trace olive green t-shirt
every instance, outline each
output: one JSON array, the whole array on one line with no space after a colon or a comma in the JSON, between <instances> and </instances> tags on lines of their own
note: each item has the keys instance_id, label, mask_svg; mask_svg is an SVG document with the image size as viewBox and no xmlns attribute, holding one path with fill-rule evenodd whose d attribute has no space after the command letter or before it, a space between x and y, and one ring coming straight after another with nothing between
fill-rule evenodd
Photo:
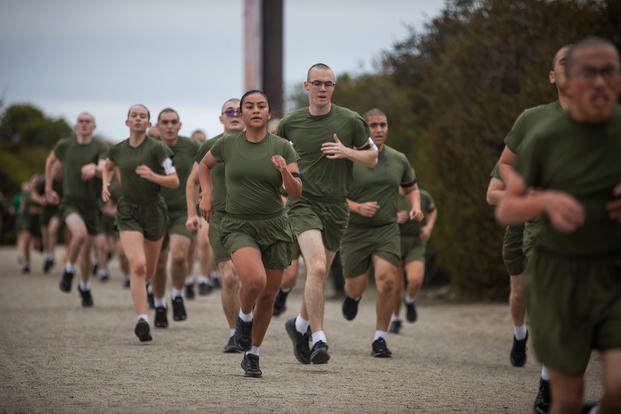
<instances>
[{"instance_id":1,"label":"olive green t-shirt","mask_svg":"<svg viewBox=\"0 0 621 414\"><path fill-rule=\"evenodd\" d=\"M96 177L90 180L84 181L81 174L81 169L83 166L91 163L98 164L99 160L106 158L108 149L105 143L95 139L86 144L81 144L74 138L67 138L58 141L53 150L55 155L63 166L63 197L83 202L90 205L97 206L101 197L101 180Z\"/></svg>"},{"instance_id":2,"label":"olive green t-shirt","mask_svg":"<svg viewBox=\"0 0 621 414\"><path fill-rule=\"evenodd\" d=\"M191 172L198 147L196 141L180 136L174 146L168 146L173 152L173 161L180 183L179 187L172 189L164 187L161 188L161 193L166 203L169 212L181 212L185 213L187 208L185 188L185 184ZM161 142L167 145L162 139Z\"/></svg>"},{"instance_id":3,"label":"olive green t-shirt","mask_svg":"<svg viewBox=\"0 0 621 414\"><path fill-rule=\"evenodd\" d=\"M621 180L621 106L616 106L612 118L603 123L597 124L578 123L573 120L567 112L561 112L536 128L526 137L517 160L515 168L524 178L528 185L537 188L557 190L568 193L577 199L583 206L586 214L584 224L569 234L562 234L553 229L546 214L536 245L551 251L566 255L599 255L611 253L617 254L621 253L621 225L610 219L605 203L612 200L613 189Z\"/></svg>"},{"instance_id":4,"label":"olive green t-shirt","mask_svg":"<svg viewBox=\"0 0 621 414\"><path fill-rule=\"evenodd\" d=\"M534 126L550 117L553 117L558 114L564 112L558 100L550 103L526 109L520 114L514 123L510 131L505 138L504 142L513 153L518 154L522 143L527 134L532 130Z\"/></svg>"},{"instance_id":5,"label":"olive green t-shirt","mask_svg":"<svg viewBox=\"0 0 621 414\"><path fill-rule=\"evenodd\" d=\"M211 171L212 187L212 200L216 211L221 212L225 212L226 208L226 187L224 171L224 166L222 163L218 163ZM202 143L199 148L195 160L199 164L205 155L213 146L220 139L225 135L220 134Z\"/></svg>"},{"instance_id":6,"label":"olive green t-shirt","mask_svg":"<svg viewBox=\"0 0 621 414\"><path fill-rule=\"evenodd\" d=\"M436 209L434 201L430 194L426 190L420 189L420 195L421 209L424 214L423 220L419 222L415 220L409 220L399 225L401 237L410 236L419 237L421 228L427 224L428 215ZM409 212L411 210L411 206L405 196L400 195L399 198L398 211L405 211Z\"/></svg>"},{"instance_id":7,"label":"olive green t-shirt","mask_svg":"<svg viewBox=\"0 0 621 414\"><path fill-rule=\"evenodd\" d=\"M110 149L109 157L119 168L121 175L121 190L122 198L129 203L138 204L147 204L156 203L158 199L160 191L160 185L154 183L142 178L136 174L135 169L140 165L146 165L156 174L165 174L162 164L166 158L172 157L173 153L171 149L161 142L147 136L142 143L137 147L130 146L128 139L116 144Z\"/></svg>"},{"instance_id":8,"label":"olive green t-shirt","mask_svg":"<svg viewBox=\"0 0 621 414\"><path fill-rule=\"evenodd\" d=\"M358 203L372 201L376 201L380 207L373 217L368 218L356 213L350 213L349 226L356 227L374 227L396 222L397 207L399 192L399 186L406 186L413 185L416 181L413 169L411 165L404 154L384 144L378 155L378 164L372 168L356 164L353 167L353 179L348 198Z\"/></svg>"},{"instance_id":9,"label":"olive green t-shirt","mask_svg":"<svg viewBox=\"0 0 621 414\"><path fill-rule=\"evenodd\" d=\"M268 134L262 141L255 143L247 141L243 132L222 137L210 150L215 159L224 166L226 189L226 214L252 218L273 216L283 211L283 206L280 194L280 189L282 185L282 177L280 173L272 163L271 158L275 155L281 155L285 160L287 165L297 160L297 155L290 142L272 134Z\"/></svg>"},{"instance_id":10,"label":"olive green t-shirt","mask_svg":"<svg viewBox=\"0 0 621 414\"><path fill-rule=\"evenodd\" d=\"M336 133L340 141L346 146L352 148L363 148L367 143L370 135L367 124L359 114L346 108L331 104L331 111L327 114L319 116L314 116L309 113L308 108L299 109L285 116L279 123L277 135L291 141L300 158L299 163L300 173L304 184L303 196L309 196L316 199L328 201L343 201L348 192L352 177L353 162L346 159L328 159L321 151L321 145L326 142L334 142L332 134Z\"/></svg>"}]
</instances>

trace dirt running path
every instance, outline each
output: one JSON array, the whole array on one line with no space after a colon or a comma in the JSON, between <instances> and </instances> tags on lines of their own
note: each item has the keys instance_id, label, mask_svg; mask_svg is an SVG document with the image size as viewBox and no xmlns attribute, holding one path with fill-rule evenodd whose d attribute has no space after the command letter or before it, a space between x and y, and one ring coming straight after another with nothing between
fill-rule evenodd
<instances>
[{"instance_id":1,"label":"dirt running path","mask_svg":"<svg viewBox=\"0 0 621 414\"><path fill-rule=\"evenodd\" d=\"M327 365L300 365L293 357L291 344L284 329L284 320L296 314L301 297L299 286L290 296L287 313L273 320L261 350L262 379L244 379L239 354L222 354L228 332L217 292L187 302L188 321L174 322L169 314L170 328L163 330L152 330L154 341L141 345L133 333L134 317L128 290L122 289L116 262L112 266L113 275L108 283L93 282L94 309L82 309L75 285L69 295L58 290L59 266L49 276L41 273L41 257L35 253L31 275L20 274L14 249L0 249L0 413L99 413L239 412L378 413L529 413L537 389L539 366L531 352L525 368L511 368L508 359L512 330L507 306L498 304L451 304L424 302L419 305L419 321L413 325L405 323L401 334L389 336L388 344L394 355L392 359L376 359L370 356L370 345L375 329L374 294L370 291L363 299L358 317L352 323L343 320L338 302L326 302L326 325L332 359ZM593 356L588 372L587 398L596 399L600 394L601 365L599 356Z\"/></svg>"}]
</instances>

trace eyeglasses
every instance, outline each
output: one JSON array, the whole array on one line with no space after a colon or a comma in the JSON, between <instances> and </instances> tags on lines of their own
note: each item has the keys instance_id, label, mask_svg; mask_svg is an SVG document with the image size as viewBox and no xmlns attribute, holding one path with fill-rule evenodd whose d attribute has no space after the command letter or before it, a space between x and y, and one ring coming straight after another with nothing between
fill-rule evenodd
<instances>
[{"instance_id":1,"label":"eyeglasses","mask_svg":"<svg viewBox=\"0 0 621 414\"><path fill-rule=\"evenodd\" d=\"M168 125L169 124L173 125L177 125L179 121L177 119L173 119L171 120L163 120L157 121L160 123L164 125Z\"/></svg>"},{"instance_id":2,"label":"eyeglasses","mask_svg":"<svg viewBox=\"0 0 621 414\"><path fill-rule=\"evenodd\" d=\"M605 82L609 83L617 76L621 73L620 69L612 65L607 66L599 68L592 66L585 65L581 67L577 70L577 75L581 77L590 82L594 82L600 74Z\"/></svg>"},{"instance_id":3,"label":"eyeglasses","mask_svg":"<svg viewBox=\"0 0 621 414\"><path fill-rule=\"evenodd\" d=\"M241 110L239 109L226 109L226 110L222 112L222 114L227 116L228 117L235 117L240 115L241 114Z\"/></svg>"},{"instance_id":4,"label":"eyeglasses","mask_svg":"<svg viewBox=\"0 0 621 414\"><path fill-rule=\"evenodd\" d=\"M334 87L336 84L335 82L329 81L324 81L316 80L310 81L309 79L308 83L315 87L320 88L322 85L327 89Z\"/></svg>"}]
</instances>

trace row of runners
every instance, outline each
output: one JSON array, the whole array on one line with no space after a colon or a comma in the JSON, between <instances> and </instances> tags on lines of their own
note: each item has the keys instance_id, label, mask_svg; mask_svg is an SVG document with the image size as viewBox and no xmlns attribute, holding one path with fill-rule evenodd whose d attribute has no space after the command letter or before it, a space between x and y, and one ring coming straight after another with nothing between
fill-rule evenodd
<instances>
[{"instance_id":1,"label":"row of runners","mask_svg":"<svg viewBox=\"0 0 621 414\"><path fill-rule=\"evenodd\" d=\"M295 357L302 363L326 364L330 356L323 326L324 284L335 252L340 249L346 281L343 314L349 320L354 319L372 267L378 290L377 328L370 347L375 357L391 357L386 341L388 331L397 333L401 327L400 308L405 268L409 285L405 297L408 321L416 321L415 296L423 281L425 245L431 234L436 215L434 203L427 193L419 191L413 169L405 156L384 144L388 131L388 117L379 109L371 109L364 117L330 102L336 84L332 70L322 63L311 66L304 87L308 91L309 107L287 115L271 133L267 131L271 116L268 97L261 91L250 91L241 98L225 101L220 118L225 132L201 144L180 136L181 118L173 108L165 108L157 115L158 140L148 136L151 114L144 105L133 105L126 114L130 137L110 148L92 137L96 122L89 112L78 115L75 138L60 140L46 159L45 199L49 205L59 205L60 214L71 235L60 287L63 292L71 291L77 264L81 267L78 289L85 307L93 304L90 282L90 244L98 232L100 199L114 214L121 250L129 265L131 295L137 316L135 332L140 341L152 341L148 311L149 281L153 291L154 327L167 327L166 268L169 257L172 280L171 300L174 320L184 320L187 316L182 296L193 232L206 229L221 280L222 307L231 331L224 352L245 352L242 364L247 376L261 376L259 365L260 346L271 319L276 292L285 297L297 274L299 256L304 258L306 272L303 307L297 317L286 322L287 331L293 342ZM58 171L62 171L64 193L61 198L52 184ZM287 283L281 282L287 272Z\"/></svg>"},{"instance_id":2,"label":"row of runners","mask_svg":"<svg viewBox=\"0 0 621 414\"><path fill-rule=\"evenodd\" d=\"M165 278L158 281L156 269L159 258L167 258L169 248L173 262L185 262L191 232L201 226L200 215L209 222L209 237L223 282L222 306L232 332L225 350L245 352L241 364L246 376L260 377L260 347L272 315L276 295L282 301L291 285L286 275L296 274L297 257L304 257L306 277L300 314L284 323L299 363L326 364L330 358L327 336L323 328L325 279L336 251L340 250L347 294L341 306L345 319L353 320L372 271L378 289L376 327L370 350L375 357L390 357L386 334L397 326L395 312L404 261L409 287L405 303L411 305L422 275L425 241L431 233L436 214L432 199L424 202L412 167L404 155L385 145L389 121L382 111L374 108L363 116L330 102L336 85L333 71L323 63L311 66L304 84L310 104L285 116L274 133L268 133L269 98L257 89L224 103L222 117L239 119L237 129L229 129L197 148L179 137L180 117L171 107L160 111L157 121L162 140L149 139L150 113L143 105L133 105L127 114L130 137L108 150L93 141L85 142L80 135L80 121L95 122L89 114L79 115L76 140L61 141L49 156L45 183L50 183L55 164L62 164L67 188L83 188L74 194L66 191L60 203L62 215L72 234L72 244L91 235L89 213L99 201L116 200L118 237L130 264L132 297L138 320L134 331L141 341L151 340L146 283L152 277L155 297L155 327L166 313ZM620 275L621 167L621 111L617 104L621 87L618 50L608 41L591 37L556 52L550 77L560 93L558 102L524 111L508 135L496 176L491 180L487 200L496 205L498 222L510 224L502 254L511 278L510 306L515 327L510 362L517 367L525 364L527 333L525 321L524 289L535 350L544 367L535 412L579 412L583 402L583 376L592 348L602 351L604 368L604 394L597 408L602 412L621 411L621 282ZM75 271L70 267L75 262L70 247L70 258L59 287L68 292ZM101 192L85 187L100 172L104 182ZM414 229L409 237L400 237L399 222L411 224ZM46 186L46 199L51 202L58 201L50 184ZM173 280L173 297L183 294ZM197 213L197 182L202 190ZM81 282L78 288L82 295L90 289ZM520 223L526 222L524 236L519 234ZM121 187L115 197L115 181Z\"/></svg>"}]
</instances>

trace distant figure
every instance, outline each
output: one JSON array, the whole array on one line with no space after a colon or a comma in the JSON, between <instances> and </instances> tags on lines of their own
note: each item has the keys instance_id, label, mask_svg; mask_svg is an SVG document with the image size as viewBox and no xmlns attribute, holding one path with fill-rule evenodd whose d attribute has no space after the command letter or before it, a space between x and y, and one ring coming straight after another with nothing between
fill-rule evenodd
<instances>
[{"instance_id":1,"label":"distant figure","mask_svg":"<svg viewBox=\"0 0 621 414\"><path fill-rule=\"evenodd\" d=\"M96 127L95 119L92 114L85 112L78 115L75 127L76 137L63 139L58 142L46 160L45 191L47 203L60 204L60 214L71 234L69 256L59 286L60 290L67 293L71 291L76 265L79 261L81 279L77 288L82 297L82 307L93 307L90 280L92 269L92 261L91 254L94 237L101 232L99 207L100 203L101 182L97 177L101 175L101 169L108 150L106 144L93 138L93 133ZM55 163L62 165L63 171L62 199L53 187Z\"/></svg>"},{"instance_id":2,"label":"distant figure","mask_svg":"<svg viewBox=\"0 0 621 414\"><path fill-rule=\"evenodd\" d=\"M157 125L155 125L150 128L149 128L147 132L147 136L154 138L158 138L160 137L160 133L159 129Z\"/></svg>"},{"instance_id":3,"label":"distant figure","mask_svg":"<svg viewBox=\"0 0 621 414\"><path fill-rule=\"evenodd\" d=\"M373 169L358 165L353 166L353 177L347 198L347 202L350 214L348 224L341 241L340 253L345 281L345 297L342 304L343 317L350 321L356 317L359 303L368 285L368 279L373 268L376 287L376 324L371 349L371 355L378 358L390 358L392 354L387 345L387 334L394 305L397 274L401 261L401 240L399 226L397 222L398 200L400 192L404 193L409 205L408 218L419 222L424 218L421 209L420 194L414 170L406 156L385 144L388 137L389 126L386 114L379 109L371 109L363 116L370 129L372 140L378 151L378 163Z\"/></svg>"},{"instance_id":4,"label":"distant figure","mask_svg":"<svg viewBox=\"0 0 621 414\"><path fill-rule=\"evenodd\" d=\"M118 203L116 219L121 244L130 264L130 289L135 311L137 315L137 321L134 332L141 342L152 340L147 312L148 308L146 282L148 277L154 274L166 229L167 218L166 205L160 193L161 187L174 188L179 187L179 180L171 158L173 154L172 150L162 142L146 136L146 132L150 125L150 111L143 105L137 104L130 107L125 123L129 129L130 137L113 146L110 150L103 169L103 188L101 196L105 203L111 198L110 187L111 177L116 166L120 172L121 196Z\"/></svg>"},{"instance_id":5,"label":"distant figure","mask_svg":"<svg viewBox=\"0 0 621 414\"><path fill-rule=\"evenodd\" d=\"M199 144L204 143L207 139L207 135L204 131L200 129L197 129L193 131L191 135L191 139L195 141Z\"/></svg>"},{"instance_id":6,"label":"distant figure","mask_svg":"<svg viewBox=\"0 0 621 414\"><path fill-rule=\"evenodd\" d=\"M183 297L185 279L188 274L188 254L194 233L186 228L187 213L186 204L185 185L180 185L176 188L161 188L160 193L166 203L168 217L163 246L160 254L152 284L154 297L155 317L154 326L160 328L167 328L168 324L165 294L167 282L168 265L170 256L170 271L172 286L171 300L173 321L182 321L187 319L187 314ZM160 135L160 140L172 150L176 173L181 183L185 183L192 169L198 146L196 141L178 135L182 125L179 114L173 108L165 108L158 114L157 125Z\"/></svg>"}]
</instances>

